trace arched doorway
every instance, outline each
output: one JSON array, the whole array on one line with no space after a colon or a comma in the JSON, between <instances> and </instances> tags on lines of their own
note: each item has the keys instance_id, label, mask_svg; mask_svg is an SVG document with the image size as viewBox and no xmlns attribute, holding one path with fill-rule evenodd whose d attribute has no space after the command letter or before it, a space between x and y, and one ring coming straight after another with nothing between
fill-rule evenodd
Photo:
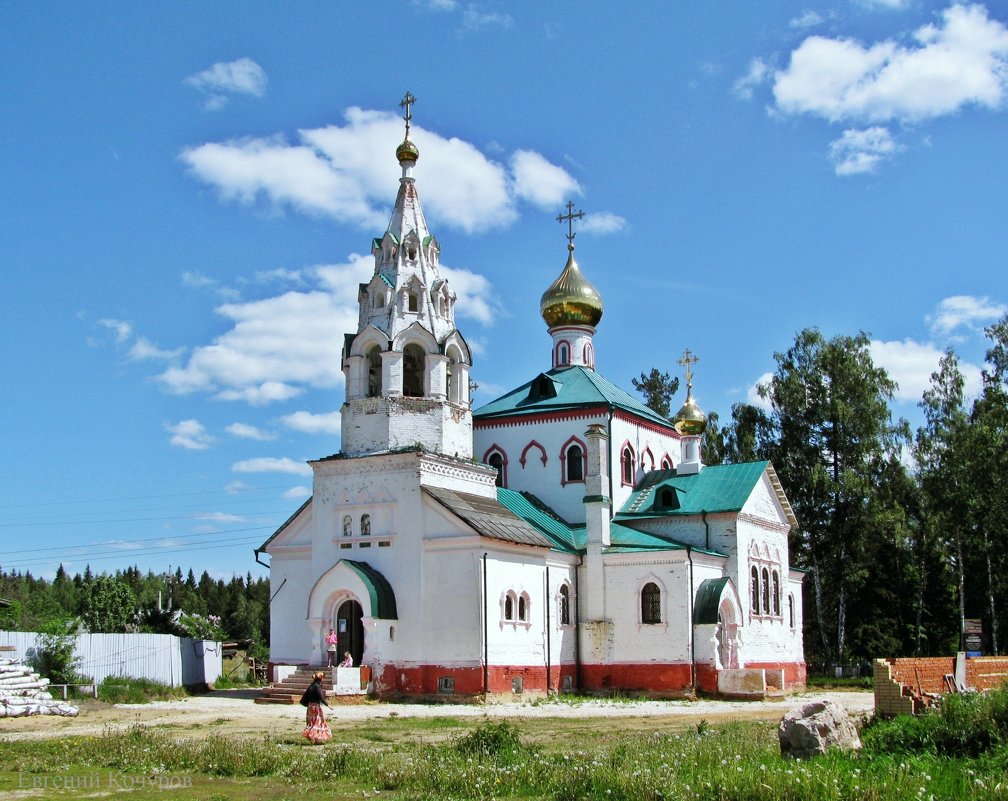
<instances>
[{"instance_id":1,"label":"arched doorway","mask_svg":"<svg viewBox=\"0 0 1008 801\"><path fill-rule=\"evenodd\" d=\"M734 611L731 604L726 600L720 606L718 612L718 625L717 629L718 657L722 667L726 669L735 669L739 668L738 659L738 647L737 636L738 626L735 621Z\"/></svg>"},{"instance_id":2,"label":"arched doorway","mask_svg":"<svg viewBox=\"0 0 1008 801\"><path fill-rule=\"evenodd\" d=\"M362 662L364 647L364 633L362 621L363 613L361 605L355 600L349 599L339 605L336 611L333 629L336 629L338 639L337 650L340 661L345 652L349 651L353 658L355 666L359 666Z\"/></svg>"}]
</instances>

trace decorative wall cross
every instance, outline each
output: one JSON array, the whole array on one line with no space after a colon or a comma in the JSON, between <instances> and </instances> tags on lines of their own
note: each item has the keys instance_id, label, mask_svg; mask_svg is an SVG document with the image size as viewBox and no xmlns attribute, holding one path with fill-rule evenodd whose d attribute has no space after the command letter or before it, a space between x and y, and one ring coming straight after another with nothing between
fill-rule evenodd
<instances>
[{"instance_id":1,"label":"decorative wall cross","mask_svg":"<svg viewBox=\"0 0 1008 801\"><path fill-rule=\"evenodd\" d=\"M561 222L568 221L568 230L567 237L571 245L576 235L573 230L573 219L582 219L585 215L582 209L573 213L574 205L572 201L568 201L566 205L567 211L567 215L559 214L556 221Z\"/></svg>"}]
</instances>

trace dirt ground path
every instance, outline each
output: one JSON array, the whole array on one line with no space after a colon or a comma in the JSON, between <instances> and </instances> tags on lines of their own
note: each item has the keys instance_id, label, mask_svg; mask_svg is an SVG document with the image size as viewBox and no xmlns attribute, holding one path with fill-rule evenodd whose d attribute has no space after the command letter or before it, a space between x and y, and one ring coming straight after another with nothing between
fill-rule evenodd
<instances>
[{"instance_id":1,"label":"dirt ground path","mask_svg":"<svg viewBox=\"0 0 1008 801\"><path fill-rule=\"evenodd\" d=\"M710 700L686 701L625 701L587 700L574 703L546 702L471 704L418 704L369 702L334 706L327 715L334 729L376 719L436 718L555 719L590 721L603 718L645 719L666 729L691 725L703 720L714 723L742 720L778 720L791 708L813 699L829 699L844 706L853 717L872 713L874 705L873 693L861 691L834 691L802 694L763 702ZM0 719L0 739L29 739L94 735L135 725L166 727L183 736L202 737L212 733L248 736L260 736L298 730L305 716L300 706L254 704L257 691L217 691L179 700L137 705L114 705L85 701L77 718L46 716Z\"/></svg>"}]
</instances>

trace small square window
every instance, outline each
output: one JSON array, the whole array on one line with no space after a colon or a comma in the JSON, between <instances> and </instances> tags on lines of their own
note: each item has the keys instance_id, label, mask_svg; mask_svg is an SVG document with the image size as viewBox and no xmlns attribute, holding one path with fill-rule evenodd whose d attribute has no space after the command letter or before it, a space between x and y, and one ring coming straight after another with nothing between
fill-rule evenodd
<instances>
[{"instance_id":1,"label":"small square window","mask_svg":"<svg viewBox=\"0 0 1008 801\"><path fill-rule=\"evenodd\" d=\"M362 549L371 547L371 542L360 542L358 546L358 547Z\"/></svg>"},{"instance_id":2,"label":"small square window","mask_svg":"<svg viewBox=\"0 0 1008 801\"><path fill-rule=\"evenodd\" d=\"M562 682L561 686L563 691L568 691L572 690L573 686L573 678L570 674L562 676Z\"/></svg>"},{"instance_id":3,"label":"small square window","mask_svg":"<svg viewBox=\"0 0 1008 801\"><path fill-rule=\"evenodd\" d=\"M378 546L379 547L390 547L391 544L390 541L379 541Z\"/></svg>"},{"instance_id":4,"label":"small square window","mask_svg":"<svg viewBox=\"0 0 1008 801\"><path fill-rule=\"evenodd\" d=\"M515 694L521 694L523 691L523 677L519 676L514 676L512 679L512 692Z\"/></svg>"},{"instance_id":5,"label":"small square window","mask_svg":"<svg viewBox=\"0 0 1008 801\"><path fill-rule=\"evenodd\" d=\"M340 549L351 549L353 544L349 543L340 543Z\"/></svg>"},{"instance_id":6,"label":"small square window","mask_svg":"<svg viewBox=\"0 0 1008 801\"><path fill-rule=\"evenodd\" d=\"M447 676L438 677L438 693L445 694L453 694L455 691L455 681L453 677Z\"/></svg>"}]
</instances>

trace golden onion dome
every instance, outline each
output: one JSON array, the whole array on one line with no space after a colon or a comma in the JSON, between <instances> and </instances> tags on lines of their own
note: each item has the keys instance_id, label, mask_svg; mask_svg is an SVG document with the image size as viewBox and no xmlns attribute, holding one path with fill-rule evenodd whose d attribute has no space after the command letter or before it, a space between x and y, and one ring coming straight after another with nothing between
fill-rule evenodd
<instances>
[{"instance_id":1,"label":"golden onion dome","mask_svg":"<svg viewBox=\"0 0 1008 801\"><path fill-rule=\"evenodd\" d=\"M568 259L563 271L542 296L540 304L540 312L547 325L551 328L563 325L579 325L596 326L603 315L603 304L599 293L581 274L573 256L573 244L568 244Z\"/></svg>"},{"instance_id":2,"label":"golden onion dome","mask_svg":"<svg viewBox=\"0 0 1008 801\"><path fill-rule=\"evenodd\" d=\"M692 387L688 386L686 399L683 405L672 419L673 426L680 435L690 435L695 436L703 433L707 424L707 418L704 412L700 409L692 395Z\"/></svg>"},{"instance_id":3,"label":"golden onion dome","mask_svg":"<svg viewBox=\"0 0 1008 801\"><path fill-rule=\"evenodd\" d=\"M419 152L417 147L407 138L399 145L396 151L396 156L399 161L417 162L419 156Z\"/></svg>"}]
</instances>

